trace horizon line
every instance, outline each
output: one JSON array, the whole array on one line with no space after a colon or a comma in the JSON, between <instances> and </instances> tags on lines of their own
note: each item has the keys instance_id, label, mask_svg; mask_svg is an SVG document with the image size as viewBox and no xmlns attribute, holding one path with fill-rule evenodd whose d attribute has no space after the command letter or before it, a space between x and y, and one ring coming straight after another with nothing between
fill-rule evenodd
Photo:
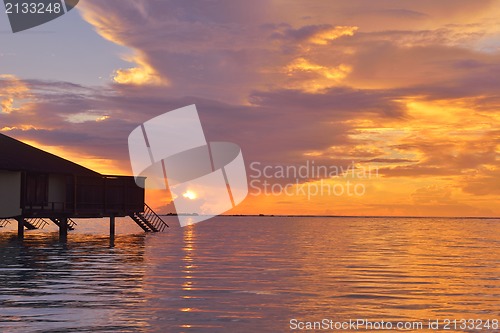
<instances>
[{"instance_id":1,"label":"horizon line","mask_svg":"<svg viewBox=\"0 0 500 333\"><path fill-rule=\"evenodd\" d=\"M220 214L213 217L219 216L224 217L283 217L287 218L296 217L310 217L317 218L321 217L340 218L424 218L429 219L433 218L456 219L500 219L500 216L496 217L488 216L423 216L401 215L397 216L389 215L311 215L307 214L303 215L297 214ZM181 214L171 213L165 214L158 214L161 216L168 216L187 215L191 215L180 213Z\"/></svg>"}]
</instances>

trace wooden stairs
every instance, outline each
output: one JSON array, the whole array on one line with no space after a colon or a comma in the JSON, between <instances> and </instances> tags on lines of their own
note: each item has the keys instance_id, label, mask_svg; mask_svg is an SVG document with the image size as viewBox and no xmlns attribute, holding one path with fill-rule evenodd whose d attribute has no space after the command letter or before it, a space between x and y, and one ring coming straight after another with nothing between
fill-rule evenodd
<instances>
[{"instance_id":1,"label":"wooden stairs","mask_svg":"<svg viewBox=\"0 0 500 333\"><path fill-rule=\"evenodd\" d=\"M129 215L145 232L160 232L164 230L169 227L167 223L159 216L146 204L145 204L144 208L144 212L136 212Z\"/></svg>"}]
</instances>

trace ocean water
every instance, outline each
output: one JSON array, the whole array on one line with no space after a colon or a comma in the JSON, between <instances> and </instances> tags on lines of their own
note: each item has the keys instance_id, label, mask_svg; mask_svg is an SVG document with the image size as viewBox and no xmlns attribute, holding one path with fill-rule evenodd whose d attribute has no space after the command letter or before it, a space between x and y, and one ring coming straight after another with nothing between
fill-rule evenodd
<instances>
[{"instance_id":1,"label":"ocean water","mask_svg":"<svg viewBox=\"0 0 500 333\"><path fill-rule=\"evenodd\" d=\"M17 241L14 225L0 229L0 332L288 332L325 320L332 324L365 319L375 325L382 321L387 325L378 331L397 331L386 326L421 322L422 328L408 331L435 332L498 332L493 323L500 318L500 220L484 219L396 218L219 217L185 228L179 228L174 217L166 219L172 227L164 233L146 235L129 220L118 220L115 247L110 247L107 220L78 221L78 230L69 233L67 243L59 243L55 227L40 231L27 231L23 242ZM473 319L475 328L460 327L460 320ZM428 328L429 321L439 320L439 329ZM374 331L361 328L352 328L340 331Z\"/></svg>"}]
</instances>

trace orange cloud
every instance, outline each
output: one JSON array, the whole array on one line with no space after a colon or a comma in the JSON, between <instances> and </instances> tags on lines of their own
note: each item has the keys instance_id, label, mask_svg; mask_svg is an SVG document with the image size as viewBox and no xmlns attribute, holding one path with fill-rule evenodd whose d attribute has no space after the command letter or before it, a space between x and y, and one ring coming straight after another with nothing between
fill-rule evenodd
<instances>
[{"instance_id":1,"label":"orange cloud","mask_svg":"<svg viewBox=\"0 0 500 333\"><path fill-rule=\"evenodd\" d=\"M343 36L353 36L359 28L356 26L337 26L327 30L321 31L315 34L309 38L309 42L313 44L322 45L326 45L330 42Z\"/></svg>"},{"instance_id":2,"label":"orange cloud","mask_svg":"<svg viewBox=\"0 0 500 333\"><path fill-rule=\"evenodd\" d=\"M136 67L124 69L117 69L113 74L113 81L118 84L135 85L168 85L169 82L167 78L161 76L147 60L141 50L137 49L133 49L134 56L125 56L124 60L136 64ZM126 25L118 14L114 12L108 12L104 16L98 9L99 6L89 3L85 3L78 7L81 11L84 19L92 25L102 37L118 45L127 46L125 40L124 42L119 35L128 29ZM144 9L140 3L134 3L135 8L144 15Z\"/></svg>"},{"instance_id":3,"label":"orange cloud","mask_svg":"<svg viewBox=\"0 0 500 333\"><path fill-rule=\"evenodd\" d=\"M114 82L119 84L142 85L168 85L168 81L160 76L158 72L150 65L145 61L143 56L135 56L133 57L126 57L125 59L130 62L136 63L139 66L135 67L126 69L119 69L115 71L113 79Z\"/></svg>"},{"instance_id":4,"label":"orange cloud","mask_svg":"<svg viewBox=\"0 0 500 333\"><path fill-rule=\"evenodd\" d=\"M13 75L4 74L0 74L0 112L6 113L10 113L19 109L21 105L20 104L22 101L30 97L29 89L26 84Z\"/></svg>"},{"instance_id":5,"label":"orange cloud","mask_svg":"<svg viewBox=\"0 0 500 333\"><path fill-rule=\"evenodd\" d=\"M328 67L313 63L301 56L293 61L285 67L285 71L289 77L293 79L288 87L293 88L298 88L308 92L316 92L336 85L346 77L351 71L353 67L343 64L333 67Z\"/></svg>"}]
</instances>

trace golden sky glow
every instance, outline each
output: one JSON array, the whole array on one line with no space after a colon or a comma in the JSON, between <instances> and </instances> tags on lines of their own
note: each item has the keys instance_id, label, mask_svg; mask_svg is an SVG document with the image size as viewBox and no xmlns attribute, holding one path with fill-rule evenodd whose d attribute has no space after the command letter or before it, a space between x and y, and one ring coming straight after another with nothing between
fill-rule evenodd
<instances>
[{"instance_id":1,"label":"golden sky glow","mask_svg":"<svg viewBox=\"0 0 500 333\"><path fill-rule=\"evenodd\" d=\"M81 165L90 169L95 170L99 172L104 174L115 175L129 175L128 166L122 167L115 161L103 158L99 158L91 155L82 154L75 151L69 150L63 146L51 146L43 145L33 141L27 140L22 141L30 145L48 152L55 155L63 157L69 160L77 163Z\"/></svg>"}]
</instances>

